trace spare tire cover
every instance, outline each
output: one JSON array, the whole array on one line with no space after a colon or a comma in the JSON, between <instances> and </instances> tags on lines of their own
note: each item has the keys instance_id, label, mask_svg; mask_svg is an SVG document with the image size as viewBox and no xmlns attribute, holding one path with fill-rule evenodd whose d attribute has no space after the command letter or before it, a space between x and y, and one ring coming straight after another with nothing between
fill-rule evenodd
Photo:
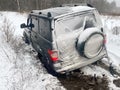
<instances>
[{"instance_id":1,"label":"spare tire cover","mask_svg":"<svg viewBox=\"0 0 120 90\"><path fill-rule=\"evenodd\" d=\"M78 38L77 47L79 53L81 53L79 54L88 58L92 58L98 55L99 55L103 48L104 42L103 44L104 40L104 36L102 32L100 32L102 31L97 28L89 28L87 29L86 29L82 32Z\"/></svg>"}]
</instances>

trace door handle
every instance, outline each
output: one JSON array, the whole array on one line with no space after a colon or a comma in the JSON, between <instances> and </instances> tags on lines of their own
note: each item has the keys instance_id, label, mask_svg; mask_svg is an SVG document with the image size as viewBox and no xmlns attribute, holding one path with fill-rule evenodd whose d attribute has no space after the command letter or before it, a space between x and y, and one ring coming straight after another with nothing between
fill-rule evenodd
<instances>
[{"instance_id":1,"label":"door handle","mask_svg":"<svg viewBox=\"0 0 120 90\"><path fill-rule=\"evenodd\" d=\"M37 38L37 36L34 37Z\"/></svg>"}]
</instances>

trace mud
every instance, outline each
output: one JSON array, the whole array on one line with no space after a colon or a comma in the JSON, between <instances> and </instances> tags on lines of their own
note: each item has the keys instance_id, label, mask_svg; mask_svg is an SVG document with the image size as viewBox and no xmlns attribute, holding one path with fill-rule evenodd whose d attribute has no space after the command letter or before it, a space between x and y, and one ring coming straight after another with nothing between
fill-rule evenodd
<instances>
[{"instance_id":1,"label":"mud","mask_svg":"<svg viewBox=\"0 0 120 90\"><path fill-rule=\"evenodd\" d=\"M120 87L120 78L115 80L112 82L118 87Z\"/></svg>"},{"instance_id":2,"label":"mud","mask_svg":"<svg viewBox=\"0 0 120 90\"><path fill-rule=\"evenodd\" d=\"M120 72L115 69L114 68L107 65L101 61L97 61L97 64L95 65L99 66L104 69L110 72L112 76L113 74L113 76L116 75L120 76Z\"/></svg>"},{"instance_id":3,"label":"mud","mask_svg":"<svg viewBox=\"0 0 120 90\"><path fill-rule=\"evenodd\" d=\"M79 71L80 70L75 70L72 74L72 72L68 75L60 75L57 77L62 85L65 86L63 87L67 89L65 90L109 90L108 85L108 81L105 75L102 76L104 77L100 77L95 75L94 76L88 75L83 75L85 74ZM41 60L41 59L39 56L38 58ZM48 72L50 71L48 70L47 70Z\"/></svg>"},{"instance_id":4,"label":"mud","mask_svg":"<svg viewBox=\"0 0 120 90\"><path fill-rule=\"evenodd\" d=\"M109 90L108 86L108 82L106 77L103 75L103 77L99 77L95 75L93 76L88 75L84 75L81 73L77 73L79 72L72 74L67 76L67 77L58 78L63 86L68 90Z\"/></svg>"}]
</instances>

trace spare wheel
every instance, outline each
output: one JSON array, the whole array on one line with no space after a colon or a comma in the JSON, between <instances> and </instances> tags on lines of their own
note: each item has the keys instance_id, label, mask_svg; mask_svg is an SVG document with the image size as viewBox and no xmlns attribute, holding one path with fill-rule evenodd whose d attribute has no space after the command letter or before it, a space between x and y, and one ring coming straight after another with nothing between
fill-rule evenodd
<instances>
[{"instance_id":1,"label":"spare wheel","mask_svg":"<svg viewBox=\"0 0 120 90\"><path fill-rule=\"evenodd\" d=\"M78 38L77 47L79 53L83 56L87 57L88 58L92 58L98 55L99 55L103 48L104 44L104 36L102 32L100 32L102 31L97 28L89 28L87 29L86 29L82 32Z\"/></svg>"}]
</instances>

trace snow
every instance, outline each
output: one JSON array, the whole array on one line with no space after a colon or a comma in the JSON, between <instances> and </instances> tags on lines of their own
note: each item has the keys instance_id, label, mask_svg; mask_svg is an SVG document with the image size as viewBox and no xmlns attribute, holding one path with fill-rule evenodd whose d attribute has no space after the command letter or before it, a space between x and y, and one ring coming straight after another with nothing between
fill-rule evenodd
<instances>
[{"instance_id":1,"label":"snow","mask_svg":"<svg viewBox=\"0 0 120 90\"><path fill-rule=\"evenodd\" d=\"M104 73L106 77L109 81L109 90L120 90L120 88L116 87L113 83L113 80L118 78L112 76L109 72L102 68L98 66L89 65L91 66L87 66L82 69L86 75L92 75L96 74L96 76L104 77L103 76Z\"/></svg>"},{"instance_id":2,"label":"snow","mask_svg":"<svg viewBox=\"0 0 120 90\"><path fill-rule=\"evenodd\" d=\"M96 32L100 32L101 31L96 28L88 28L90 29L86 29L79 37L80 38L78 42L81 43L85 41L92 33Z\"/></svg>"},{"instance_id":3,"label":"snow","mask_svg":"<svg viewBox=\"0 0 120 90\"><path fill-rule=\"evenodd\" d=\"M118 0L108 0L106 1L110 3L115 2L117 7L120 7L120 1Z\"/></svg>"},{"instance_id":4,"label":"snow","mask_svg":"<svg viewBox=\"0 0 120 90\"><path fill-rule=\"evenodd\" d=\"M112 64L116 70L120 71L120 35L113 35L112 32L113 27L118 26L119 28L120 24L119 26L120 21L119 16L101 16L103 24L103 25L105 28L105 32L107 36L107 42L106 44L108 55L110 59L110 61L109 61L105 59L101 60L108 65L109 63L113 63ZM84 74L92 75L96 74L97 76L101 76L102 78L102 74L105 74L107 77L109 81L109 86L110 90L120 90L120 88L115 86L113 83L113 80L119 78L120 78L120 77L116 76L118 77L111 76L113 75L109 74L111 73L98 66L97 66L89 65L91 66L87 66L81 69L86 73Z\"/></svg>"},{"instance_id":5,"label":"snow","mask_svg":"<svg viewBox=\"0 0 120 90\"><path fill-rule=\"evenodd\" d=\"M27 14L23 13L19 13L13 12L12 13L7 11L5 12L0 12L1 20L2 18L1 22L2 24L2 21L6 18L11 22L15 29L15 35L19 35L22 36L23 29L20 29L20 24L22 23L26 23L26 20Z\"/></svg>"},{"instance_id":6,"label":"snow","mask_svg":"<svg viewBox=\"0 0 120 90\"><path fill-rule=\"evenodd\" d=\"M74 12L83 11L95 9L87 6L75 6L77 7L72 7L72 9Z\"/></svg>"},{"instance_id":7,"label":"snow","mask_svg":"<svg viewBox=\"0 0 120 90\"><path fill-rule=\"evenodd\" d=\"M119 22L120 24L120 16L114 16L116 17L111 16L107 17L109 16L102 16L104 24L104 26L108 29L106 30L107 38L107 44L106 44L108 52L110 52L107 54L111 57L109 58L113 58L110 60L114 60L112 61L115 65L120 66L120 59L119 61L120 54L119 56L120 50L120 35L116 35L112 34L112 30L115 26L119 27L120 26ZM114 57L115 55L115 59Z\"/></svg>"},{"instance_id":8,"label":"snow","mask_svg":"<svg viewBox=\"0 0 120 90\"><path fill-rule=\"evenodd\" d=\"M4 18L6 18L11 22L15 29L15 37L13 38L20 37L19 41L21 44L20 48L17 53L16 53L14 49L16 47L11 47L12 45L8 42L6 42L4 37L3 36L3 31L0 29L0 65L0 73L1 71L0 78L0 90L54 90L65 90L63 86L62 87L59 81L58 81L56 77L54 77L51 75L47 73L47 72L43 66L40 62L38 58L36 56L38 55L34 52L32 52L32 50L31 46L25 45L23 41L22 40L22 36L23 30L19 28L21 23L25 23L26 21L27 14L14 12L0 12L0 16L1 20L0 23L0 27L1 29L3 24ZM17 40L16 44L18 42Z\"/></svg>"},{"instance_id":9,"label":"snow","mask_svg":"<svg viewBox=\"0 0 120 90\"><path fill-rule=\"evenodd\" d=\"M16 54L15 50L12 46L11 48L11 44L6 42L3 36L3 33L1 29L0 30L0 72L1 72L0 77L0 90L65 90L65 89L61 84L59 80L55 77L47 73L47 72L41 63L40 63L38 58L36 56L38 55L34 52L32 52L32 47L30 46L25 45L21 39L19 39L19 42L21 42L21 47ZM102 16L102 20L104 25L107 29L106 28L107 40L106 47L107 47L109 58L110 56L110 60L116 68L117 69L119 69L120 67L120 54L119 56L120 50L120 35L113 35L112 32L111 28L112 28L115 26L120 26L119 24L120 22L119 15L118 17L106 16ZM4 18L6 18L11 22L15 29L15 37L23 38L22 37L23 30L19 28L21 23L26 23L27 14L23 13L11 12L6 12L8 11L5 12L0 12L0 19L1 17L0 24L0 28L2 28ZM113 80L120 77L113 77L109 72L102 68L98 66L88 65L90 66L83 67L82 69L85 73L86 74L94 75L95 74L102 77L102 76L104 73L107 77L109 81L109 84L110 90L120 90L120 88L116 87L113 83ZM107 60L103 60L104 62L108 64L109 63ZM89 33L85 35L87 35L90 33L88 32Z\"/></svg>"}]
</instances>

